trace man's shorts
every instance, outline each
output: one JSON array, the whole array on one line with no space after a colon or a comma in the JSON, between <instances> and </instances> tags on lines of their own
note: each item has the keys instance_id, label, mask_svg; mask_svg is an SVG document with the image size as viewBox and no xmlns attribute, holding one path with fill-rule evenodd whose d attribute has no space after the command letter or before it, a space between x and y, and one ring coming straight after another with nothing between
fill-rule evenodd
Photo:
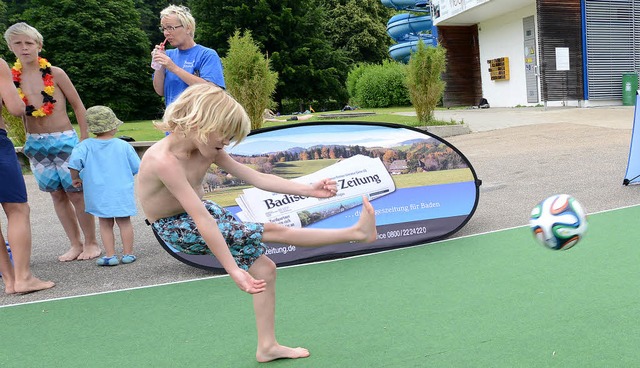
<instances>
[{"instance_id":1,"label":"man's shorts","mask_svg":"<svg viewBox=\"0 0 640 368\"><path fill-rule=\"evenodd\" d=\"M217 222L219 228L237 265L244 270L248 270L254 262L258 258L266 252L266 247L262 242L262 236L264 229L264 224L238 221L229 211L209 200L204 200L203 202L208 211ZM206 243L199 232L194 221L187 213L183 213L158 220L151 224L155 232L164 242L183 253L195 255L212 254Z\"/></svg>"},{"instance_id":2,"label":"man's shorts","mask_svg":"<svg viewBox=\"0 0 640 368\"><path fill-rule=\"evenodd\" d=\"M7 133L4 129L0 129L0 173L3 177L0 181L0 203L23 203L27 202L27 193L24 179L19 162L18 162L14 146L10 139L7 137Z\"/></svg>"},{"instance_id":3,"label":"man's shorts","mask_svg":"<svg viewBox=\"0 0 640 368\"><path fill-rule=\"evenodd\" d=\"M24 147L24 154L29 158L31 169L41 191L50 192L62 189L67 192L78 192L83 189L73 187L70 172L68 166L69 158L73 149L79 142L76 132L73 130L69 130L62 132L46 133L38 134L27 134L26 141Z\"/></svg>"}]
</instances>

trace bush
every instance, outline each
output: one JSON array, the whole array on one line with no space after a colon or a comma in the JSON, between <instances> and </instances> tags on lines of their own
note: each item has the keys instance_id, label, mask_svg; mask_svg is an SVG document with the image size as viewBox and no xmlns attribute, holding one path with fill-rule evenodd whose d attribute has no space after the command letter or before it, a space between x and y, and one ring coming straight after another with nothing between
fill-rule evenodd
<instances>
[{"instance_id":1,"label":"bush","mask_svg":"<svg viewBox=\"0 0 640 368\"><path fill-rule=\"evenodd\" d=\"M446 51L442 46L432 47L427 47L420 41L417 51L412 54L408 65L407 80L407 86L409 90L411 100L417 115L418 121L423 124L428 125L433 119L433 112L441 99L444 91L445 85L441 78L442 73L444 73L446 65Z\"/></svg>"},{"instance_id":2,"label":"bush","mask_svg":"<svg viewBox=\"0 0 640 368\"><path fill-rule=\"evenodd\" d=\"M261 54L258 47L254 42L248 30L241 36L239 31L236 31L233 36L229 38L229 50L227 56L222 59L225 72L225 83L229 92L245 109L251 120L251 126L252 130L260 128L263 122L263 114L265 109L273 108L274 104L272 97L275 91L278 78L278 74L271 70L269 60Z\"/></svg>"},{"instance_id":3,"label":"bush","mask_svg":"<svg viewBox=\"0 0 640 368\"><path fill-rule=\"evenodd\" d=\"M353 67L348 74L346 84L347 91L350 98L350 104L356 104L355 100L353 100L357 93L356 86L358 81L362 75L367 69L370 65L366 63L356 63Z\"/></svg>"},{"instance_id":4,"label":"bush","mask_svg":"<svg viewBox=\"0 0 640 368\"><path fill-rule=\"evenodd\" d=\"M7 111L6 107L2 107L2 117L4 121L7 128L7 134L8 136L16 147L24 146L26 139L26 135L23 123L21 118L12 115Z\"/></svg>"},{"instance_id":5,"label":"bush","mask_svg":"<svg viewBox=\"0 0 640 368\"><path fill-rule=\"evenodd\" d=\"M352 85L351 89L356 92L350 97L356 105L367 108L380 108L396 106L410 106L409 94L405 84L406 74L406 65L392 61L386 61L381 65L364 65L360 66L350 74L352 79L347 81Z\"/></svg>"}]
</instances>

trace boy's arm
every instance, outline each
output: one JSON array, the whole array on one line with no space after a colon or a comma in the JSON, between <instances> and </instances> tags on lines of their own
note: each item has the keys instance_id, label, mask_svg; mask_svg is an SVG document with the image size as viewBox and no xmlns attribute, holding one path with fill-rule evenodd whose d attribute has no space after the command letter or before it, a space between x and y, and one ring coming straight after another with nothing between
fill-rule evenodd
<instances>
[{"instance_id":1,"label":"boy's arm","mask_svg":"<svg viewBox=\"0 0 640 368\"><path fill-rule=\"evenodd\" d=\"M247 272L239 268L231 254L225 240L220 231L215 220L208 211L200 198L191 186L183 169L174 159L169 158L161 161L157 160L153 166L157 176L171 193L178 201L182 207L193 219L201 235L209 248L240 289L251 294L258 293L264 291L266 283L262 280L256 280Z\"/></svg>"},{"instance_id":2,"label":"boy's arm","mask_svg":"<svg viewBox=\"0 0 640 368\"><path fill-rule=\"evenodd\" d=\"M128 145L127 152L127 157L132 174L132 175L136 175L138 173L140 164L140 158L133 147L128 143L124 142Z\"/></svg>"},{"instance_id":3,"label":"boy's arm","mask_svg":"<svg viewBox=\"0 0 640 368\"><path fill-rule=\"evenodd\" d=\"M9 67L5 60L0 59L0 90L1 98L7 109L12 115L21 116L25 114L25 103L21 100L13 83L12 75Z\"/></svg>"},{"instance_id":4,"label":"boy's arm","mask_svg":"<svg viewBox=\"0 0 640 368\"><path fill-rule=\"evenodd\" d=\"M71 168L69 168L71 174L72 180L72 186L76 188L80 188L82 185L82 180L79 175L79 171L75 169Z\"/></svg>"},{"instance_id":5,"label":"boy's arm","mask_svg":"<svg viewBox=\"0 0 640 368\"><path fill-rule=\"evenodd\" d=\"M330 179L324 179L312 185L308 185L283 178L276 175L261 173L236 161L224 151L221 150L214 163L232 175L260 189L272 192L306 196L320 198L326 198L335 196L337 190L335 181Z\"/></svg>"},{"instance_id":6,"label":"boy's arm","mask_svg":"<svg viewBox=\"0 0 640 368\"><path fill-rule=\"evenodd\" d=\"M87 151L86 146L87 141L80 143L74 147L71 154L68 159L68 168L69 168L72 180L72 186L78 188L82 186L82 180L80 177L80 172L84 169L84 165Z\"/></svg>"},{"instance_id":7,"label":"boy's arm","mask_svg":"<svg viewBox=\"0 0 640 368\"><path fill-rule=\"evenodd\" d=\"M86 109L75 87L65 72L60 67L52 67L52 70L56 83L73 109L77 120L80 132L80 139L83 140L89 137L88 130L88 126L86 122Z\"/></svg>"}]
</instances>

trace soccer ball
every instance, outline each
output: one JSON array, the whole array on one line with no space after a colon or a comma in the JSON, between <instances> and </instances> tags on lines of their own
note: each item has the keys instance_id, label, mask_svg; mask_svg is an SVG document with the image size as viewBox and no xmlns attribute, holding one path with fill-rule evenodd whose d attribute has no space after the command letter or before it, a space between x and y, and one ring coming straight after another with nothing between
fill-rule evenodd
<instances>
[{"instance_id":1,"label":"soccer ball","mask_svg":"<svg viewBox=\"0 0 640 368\"><path fill-rule=\"evenodd\" d=\"M543 245L548 248L554 250L566 250L574 246L578 241L582 239L588 227L586 215L582 207L576 199L569 195L565 194L559 194L547 198L535 206L531 212L530 221L530 226L535 238Z\"/></svg>"}]
</instances>

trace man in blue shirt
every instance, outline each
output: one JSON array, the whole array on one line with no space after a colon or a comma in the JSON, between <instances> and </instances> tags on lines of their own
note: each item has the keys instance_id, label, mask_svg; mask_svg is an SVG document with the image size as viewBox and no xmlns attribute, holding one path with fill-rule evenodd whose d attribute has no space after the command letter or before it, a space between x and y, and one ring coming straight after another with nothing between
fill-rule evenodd
<instances>
[{"instance_id":1,"label":"man in blue shirt","mask_svg":"<svg viewBox=\"0 0 640 368\"><path fill-rule=\"evenodd\" d=\"M165 97L165 105L168 106L172 102L191 84L210 82L224 89L225 87L222 64L220 58L215 50L196 44L194 40L195 28L195 21L188 8L182 6L170 5L160 13L161 23L161 29L166 38L165 42L169 42L176 49L164 50L164 43L156 46L152 54L154 62L160 65L160 69L154 73L153 82L154 89L158 95Z\"/></svg>"}]
</instances>

